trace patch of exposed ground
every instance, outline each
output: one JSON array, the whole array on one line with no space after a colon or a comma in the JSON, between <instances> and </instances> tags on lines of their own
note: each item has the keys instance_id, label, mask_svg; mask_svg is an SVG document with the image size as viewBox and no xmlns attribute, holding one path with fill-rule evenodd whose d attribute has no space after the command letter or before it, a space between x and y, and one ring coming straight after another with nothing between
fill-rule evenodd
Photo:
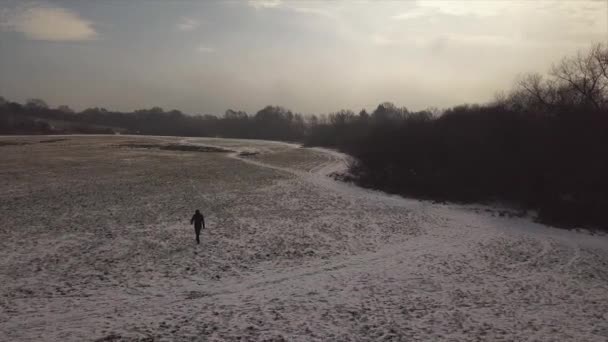
<instances>
[{"instance_id":1,"label":"patch of exposed ground","mask_svg":"<svg viewBox=\"0 0 608 342\"><path fill-rule=\"evenodd\" d=\"M126 143L118 146L123 147L134 148L157 149L171 151L199 152L219 152L224 153L233 152L233 151L222 148L207 146L181 145L183 144L144 144L130 143Z\"/></svg>"}]
</instances>

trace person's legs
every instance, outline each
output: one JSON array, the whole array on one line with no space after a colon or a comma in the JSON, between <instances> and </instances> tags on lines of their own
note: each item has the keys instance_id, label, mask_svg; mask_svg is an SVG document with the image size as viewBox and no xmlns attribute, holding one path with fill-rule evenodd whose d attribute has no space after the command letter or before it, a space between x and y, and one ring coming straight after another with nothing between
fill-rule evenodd
<instances>
[{"instance_id":1,"label":"person's legs","mask_svg":"<svg viewBox=\"0 0 608 342\"><path fill-rule=\"evenodd\" d=\"M201 229L197 227L196 229L195 227L195 231L197 244L200 244L200 233Z\"/></svg>"}]
</instances>

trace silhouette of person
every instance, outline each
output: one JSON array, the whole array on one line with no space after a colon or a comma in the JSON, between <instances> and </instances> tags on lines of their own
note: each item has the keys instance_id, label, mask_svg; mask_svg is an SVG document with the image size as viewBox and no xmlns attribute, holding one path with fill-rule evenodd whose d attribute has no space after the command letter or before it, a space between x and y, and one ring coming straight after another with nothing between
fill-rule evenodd
<instances>
[{"instance_id":1,"label":"silhouette of person","mask_svg":"<svg viewBox=\"0 0 608 342\"><path fill-rule=\"evenodd\" d=\"M200 244L200 238L199 238L201 230L205 228L205 224L204 217L200 212L198 209L197 209L191 219L191 224L194 224L196 237L197 244Z\"/></svg>"}]
</instances>

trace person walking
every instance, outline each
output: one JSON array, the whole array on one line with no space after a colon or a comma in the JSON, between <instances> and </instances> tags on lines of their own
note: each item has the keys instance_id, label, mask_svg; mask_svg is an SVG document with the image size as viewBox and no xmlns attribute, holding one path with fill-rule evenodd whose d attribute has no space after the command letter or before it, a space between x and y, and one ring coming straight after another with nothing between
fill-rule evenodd
<instances>
[{"instance_id":1,"label":"person walking","mask_svg":"<svg viewBox=\"0 0 608 342\"><path fill-rule=\"evenodd\" d=\"M201 229L205 229L205 223L203 213L202 215L198 209L197 209L191 219L191 224L194 224L196 237L197 244L200 244L200 235Z\"/></svg>"}]
</instances>

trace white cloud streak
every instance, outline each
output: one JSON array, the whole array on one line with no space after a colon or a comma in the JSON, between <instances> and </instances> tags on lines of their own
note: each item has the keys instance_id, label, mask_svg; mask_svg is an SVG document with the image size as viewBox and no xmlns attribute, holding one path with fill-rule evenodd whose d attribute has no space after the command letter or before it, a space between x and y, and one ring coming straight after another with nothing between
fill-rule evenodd
<instances>
[{"instance_id":1,"label":"white cloud streak","mask_svg":"<svg viewBox=\"0 0 608 342\"><path fill-rule=\"evenodd\" d=\"M499 1L459 0L446 1L444 0L425 0L417 3L420 8L425 9L435 10L443 14L459 16L468 15L472 15L480 17L495 16L503 12L503 11L518 5L516 2L508 1Z\"/></svg>"},{"instance_id":2,"label":"white cloud streak","mask_svg":"<svg viewBox=\"0 0 608 342\"><path fill-rule=\"evenodd\" d=\"M177 22L176 28L181 31L192 31L199 27L200 26L200 22L198 20L191 18L186 17L182 17L178 23Z\"/></svg>"},{"instance_id":3,"label":"white cloud streak","mask_svg":"<svg viewBox=\"0 0 608 342\"><path fill-rule=\"evenodd\" d=\"M272 8L276 8L282 5L282 0L249 0L248 3L251 7L253 7L257 9Z\"/></svg>"},{"instance_id":4,"label":"white cloud streak","mask_svg":"<svg viewBox=\"0 0 608 342\"><path fill-rule=\"evenodd\" d=\"M197 48L197 51L204 53L210 53L215 52L218 50L215 48L210 46L202 45Z\"/></svg>"},{"instance_id":5,"label":"white cloud streak","mask_svg":"<svg viewBox=\"0 0 608 342\"><path fill-rule=\"evenodd\" d=\"M334 17L334 16L330 10L321 8L307 7L299 7L295 6L297 7L291 7L290 9L297 13L314 15L331 18Z\"/></svg>"},{"instance_id":6,"label":"white cloud streak","mask_svg":"<svg viewBox=\"0 0 608 342\"><path fill-rule=\"evenodd\" d=\"M7 31L14 31L24 34L26 38L33 40L48 41L82 41L96 39L98 35L92 22L81 17L78 13L64 8L43 4L31 4L11 9L3 9L0 15L0 29Z\"/></svg>"}]
</instances>

